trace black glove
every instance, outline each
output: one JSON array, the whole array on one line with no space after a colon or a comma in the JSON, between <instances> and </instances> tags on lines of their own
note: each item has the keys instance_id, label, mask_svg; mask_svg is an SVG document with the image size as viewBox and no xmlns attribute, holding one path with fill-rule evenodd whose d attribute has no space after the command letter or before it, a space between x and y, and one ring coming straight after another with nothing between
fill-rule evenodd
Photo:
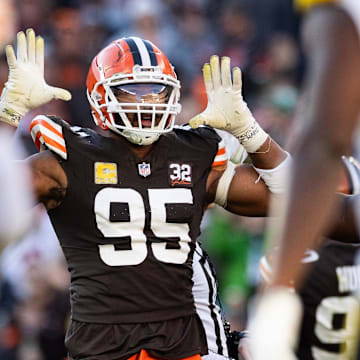
<instances>
[{"instance_id":1,"label":"black glove","mask_svg":"<svg viewBox=\"0 0 360 360\"><path fill-rule=\"evenodd\" d=\"M239 343L242 338L247 337L248 333L247 331L231 331L229 322L226 322L224 325L226 337L227 339L227 345L228 349L229 357L236 360L239 360L238 353L238 347Z\"/></svg>"}]
</instances>

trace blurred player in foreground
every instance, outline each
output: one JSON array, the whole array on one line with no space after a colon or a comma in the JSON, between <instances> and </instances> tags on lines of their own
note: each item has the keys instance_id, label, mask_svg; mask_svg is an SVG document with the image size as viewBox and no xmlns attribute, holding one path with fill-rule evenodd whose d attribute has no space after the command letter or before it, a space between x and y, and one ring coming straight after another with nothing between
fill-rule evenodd
<instances>
[{"instance_id":1,"label":"blurred player in foreground","mask_svg":"<svg viewBox=\"0 0 360 360\"><path fill-rule=\"evenodd\" d=\"M204 126L193 130L188 126L176 128L173 121L180 110L179 98L180 84L168 59L154 44L140 38L130 37L114 41L97 54L92 63L87 77L87 93L97 130L69 126L66 122L54 116L36 116L31 123L31 135L40 152L27 160L33 175L34 187L38 200L45 205L64 252L71 275L71 320L66 339L70 359L124 360L129 358L196 359L208 352L204 329L195 310L192 277L192 261L202 216L208 204L215 201L233 212L244 215L263 216L267 211L270 192L282 191L282 173L291 159L258 125L242 98L240 69L234 68L231 82L230 59L214 56L204 67L204 77L208 98L208 108L193 123L194 128L203 122L220 127L236 136L253 161L253 165L232 166L227 161L225 143L214 129ZM5 47L9 66L9 79L0 101L0 120L16 127L27 111L55 99L70 100L71 96L66 90L48 86L44 79L44 41L30 29L26 33L20 32L17 38L17 56L11 46Z\"/></svg>"},{"instance_id":2,"label":"blurred player in foreground","mask_svg":"<svg viewBox=\"0 0 360 360\"><path fill-rule=\"evenodd\" d=\"M358 0L298 0L296 4L308 13L303 25L303 43L308 59L303 105L297 117L303 121L303 131L298 145L290 180L289 195L282 207L275 212L281 219L269 233L272 243L279 241L280 247L272 287L262 296L253 320L254 350L255 359L293 359L294 338L301 314L301 303L295 294L291 294L284 289L289 280L293 279L300 284L306 274L300 262L306 248L313 248L314 243L325 230L336 209L335 191L338 181L341 164L340 158L342 154L349 154L352 149L352 140L360 109L360 4Z\"/></svg>"},{"instance_id":3,"label":"blurred player in foreground","mask_svg":"<svg viewBox=\"0 0 360 360\"><path fill-rule=\"evenodd\" d=\"M33 205L33 201L31 189L31 180L30 171L24 167L19 165L16 161L24 158L24 153L21 148L21 144L14 140L12 132L6 127L0 124L0 205L3 210L0 219L0 246L1 248L12 242L19 240L31 224L31 212L30 210Z\"/></svg>"},{"instance_id":4,"label":"blurred player in foreground","mask_svg":"<svg viewBox=\"0 0 360 360\"><path fill-rule=\"evenodd\" d=\"M319 250L307 249L301 260L301 266L305 268L308 273L303 284L298 284L292 280L288 285L290 291L296 291L300 298L303 308L303 312L299 334L298 343L295 351L297 358L306 360L329 359L337 360L354 358L358 340L357 324L360 306L359 299L357 295L360 291L360 265L356 264L357 253L360 248L358 235L350 232L351 225L346 221L341 227L337 226L344 221L334 221L335 227L330 236L334 239L323 240L324 244L320 246ZM342 180L337 188L338 192L353 196L360 193L360 168L358 162L352 157L343 157L344 169L342 173ZM274 259L277 255L278 247L269 251L262 258L260 264L260 272L266 284L271 285L273 274Z\"/></svg>"},{"instance_id":5,"label":"blurred player in foreground","mask_svg":"<svg viewBox=\"0 0 360 360\"><path fill-rule=\"evenodd\" d=\"M298 287L296 283L290 282L288 292L296 291L301 301L303 308L303 313L297 343L294 350L298 359L309 360L318 360L330 358L334 360L347 359L354 359L358 341L357 323L360 312L360 304L356 293L360 292L360 283L358 279L360 268L356 263L356 254L360 248L360 244L352 244L326 239L319 250L307 249L301 261L303 267L310 269L302 286ZM272 275L272 257L276 256L276 252L271 252L261 259L261 273L266 282L270 284Z\"/></svg>"},{"instance_id":6,"label":"blurred player in foreground","mask_svg":"<svg viewBox=\"0 0 360 360\"><path fill-rule=\"evenodd\" d=\"M30 178L28 171L18 166L13 161L23 159L25 154L20 143L14 141L11 130L1 122L0 125L0 205L3 210L0 217L0 248L4 247L7 243L15 241L19 239L27 229L31 222L31 215L29 210L33 203L31 191ZM15 36L16 20L14 6L12 0L4 0L1 4L0 20L2 24L0 31L0 47L2 48Z\"/></svg>"}]
</instances>

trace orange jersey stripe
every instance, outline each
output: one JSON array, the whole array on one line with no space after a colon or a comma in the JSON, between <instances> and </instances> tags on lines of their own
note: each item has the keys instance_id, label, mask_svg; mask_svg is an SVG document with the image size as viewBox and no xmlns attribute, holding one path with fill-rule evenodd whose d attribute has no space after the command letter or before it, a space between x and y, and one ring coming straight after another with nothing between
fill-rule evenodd
<instances>
[{"instance_id":1,"label":"orange jersey stripe","mask_svg":"<svg viewBox=\"0 0 360 360\"><path fill-rule=\"evenodd\" d=\"M146 350L142 349L140 352L127 359L130 360L160 360L160 358L151 356ZM180 359L177 360L201 360L201 358L200 354L195 354L197 355L194 355Z\"/></svg>"},{"instance_id":2,"label":"orange jersey stripe","mask_svg":"<svg viewBox=\"0 0 360 360\"><path fill-rule=\"evenodd\" d=\"M43 134L41 134L45 143L54 147L65 153L67 153L66 148L62 145L58 143L58 142L47 136Z\"/></svg>"},{"instance_id":3,"label":"orange jersey stripe","mask_svg":"<svg viewBox=\"0 0 360 360\"><path fill-rule=\"evenodd\" d=\"M36 148L37 146L38 151L40 151L41 145L40 139L41 135L41 133L39 130L36 134L34 141Z\"/></svg>"},{"instance_id":4,"label":"orange jersey stripe","mask_svg":"<svg viewBox=\"0 0 360 360\"><path fill-rule=\"evenodd\" d=\"M57 130L46 121L45 119L38 118L33 120L30 126L30 131L32 131L33 127L39 124L45 127L52 132L58 136L62 138L64 138L63 137L62 133Z\"/></svg>"},{"instance_id":5,"label":"orange jersey stripe","mask_svg":"<svg viewBox=\"0 0 360 360\"><path fill-rule=\"evenodd\" d=\"M222 160L224 161L217 161L213 162L212 166L213 168L218 166L225 165L227 164L227 160Z\"/></svg>"},{"instance_id":6,"label":"orange jersey stripe","mask_svg":"<svg viewBox=\"0 0 360 360\"><path fill-rule=\"evenodd\" d=\"M272 272L268 270L266 266L262 263L260 261L260 266L261 272L265 274L266 276L270 278L272 276Z\"/></svg>"},{"instance_id":7,"label":"orange jersey stripe","mask_svg":"<svg viewBox=\"0 0 360 360\"><path fill-rule=\"evenodd\" d=\"M217 156L222 155L226 153L226 149L227 148L223 147L219 149L216 155Z\"/></svg>"}]
</instances>

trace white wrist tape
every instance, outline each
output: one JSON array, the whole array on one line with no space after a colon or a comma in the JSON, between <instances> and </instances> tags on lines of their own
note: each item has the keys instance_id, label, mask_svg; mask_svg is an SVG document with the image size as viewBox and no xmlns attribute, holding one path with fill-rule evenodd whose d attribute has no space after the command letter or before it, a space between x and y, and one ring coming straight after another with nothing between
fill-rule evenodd
<instances>
[{"instance_id":1,"label":"white wrist tape","mask_svg":"<svg viewBox=\"0 0 360 360\"><path fill-rule=\"evenodd\" d=\"M292 158L290 154L286 152L287 156L278 166L272 169L261 169L254 167L256 171L263 180L271 192L275 194L282 194L285 190L289 175L292 162Z\"/></svg>"},{"instance_id":2,"label":"white wrist tape","mask_svg":"<svg viewBox=\"0 0 360 360\"><path fill-rule=\"evenodd\" d=\"M14 127L18 127L18 125L23 116L23 115L19 113L0 103L0 121L4 122Z\"/></svg>"},{"instance_id":3,"label":"white wrist tape","mask_svg":"<svg viewBox=\"0 0 360 360\"><path fill-rule=\"evenodd\" d=\"M215 203L225 208L227 203L227 196L231 182L235 173L235 167L237 166L230 161L228 161L226 169L222 175L219 180L215 197Z\"/></svg>"},{"instance_id":4,"label":"white wrist tape","mask_svg":"<svg viewBox=\"0 0 360 360\"><path fill-rule=\"evenodd\" d=\"M268 135L260 126L256 121L257 120L253 119L252 125L245 131L239 134L234 134L238 139L240 143L245 149L248 153L253 153L257 151L264 143L267 139Z\"/></svg>"}]
</instances>

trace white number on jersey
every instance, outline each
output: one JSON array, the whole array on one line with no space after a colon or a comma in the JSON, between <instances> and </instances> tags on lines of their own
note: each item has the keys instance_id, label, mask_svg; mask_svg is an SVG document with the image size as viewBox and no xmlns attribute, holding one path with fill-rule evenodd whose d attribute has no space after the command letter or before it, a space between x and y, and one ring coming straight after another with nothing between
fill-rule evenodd
<instances>
[{"instance_id":1,"label":"white number on jersey","mask_svg":"<svg viewBox=\"0 0 360 360\"><path fill-rule=\"evenodd\" d=\"M110 266L118 266L137 265L143 262L147 255L146 237L143 231L145 223L145 206L141 195L135 189L104 188L98 192L95 198L94 210L96 218L97 226L104 236L108 238L125 237L130 237L131 243L131 250L116 250L114 244L99 245L99 250L100 256L103 262ZM166 249L166 241L162 242L151 243L152 252L157 260L167 263L181 264L186 262L190 249L189 227L187 223L170 223L166 222L166 204L174 203L193 204L193 197L190 189L179 188L169 189L149 189L148 191L151 214L151 222L150 227L156 237L161 238L179 238L179 248L175 249ZM128 204L130 218L129 222L110 222L110 204L116 202Z\"/></svg>"},{"instance_id":2,"label":"white number on jersey","mask_svg":"<svg viewBox=\"0 0 360 360\"><path fill-rule=\"evenodd\" d=\"M357 321L359 317L360 311L359 303L355 297L351 296L345 296L343 297L328 297L323 299L316 309L316 317L315 334L322 343L327 344L337 344L341 345L341 352L337 353L326 351L315 346L312 347L312 353L315 360L333 360L350 359L354 358L358 339L357 334ZM346 315L345 316L343 327L339 329L333 329L333 319L336 314Z\"/></svg>"}]
</instances>

